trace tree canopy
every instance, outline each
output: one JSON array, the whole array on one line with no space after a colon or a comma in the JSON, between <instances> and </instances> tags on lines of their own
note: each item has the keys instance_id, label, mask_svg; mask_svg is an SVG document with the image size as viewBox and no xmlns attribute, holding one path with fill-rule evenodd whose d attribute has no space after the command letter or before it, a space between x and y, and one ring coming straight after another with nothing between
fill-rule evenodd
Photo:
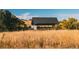
<instances>
[{"instance_id":1,"label":"tree canopy","mask_svg":"<svg viewBox=\"0 0 79 59\"><path fill-rule=\"evenodd\" d=\"M23 21L22 21L10 12L7 10L5 10L1 9L0 12L0 31L11 31L22 30L25 25Z\"/></svg>"},{"instance_id":2,"label":"tree canopy","mask_svg":"<svg viewBox=\"0 0 79 59\"><path fill-rule=\"evenodd\" d=\"M70 17L72 18L64 19L61 21L59 23L56 28L59 29L79 29L79 21L77 19Z\"/></svg>"}]
</instances>

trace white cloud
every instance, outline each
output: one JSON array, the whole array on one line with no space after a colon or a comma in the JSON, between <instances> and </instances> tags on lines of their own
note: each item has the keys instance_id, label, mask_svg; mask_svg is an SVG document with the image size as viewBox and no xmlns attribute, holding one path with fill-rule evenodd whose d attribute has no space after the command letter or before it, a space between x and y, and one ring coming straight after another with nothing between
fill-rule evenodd
<instances>
[{"instance_id":1,"label":"white cloud","mask_svg":"<svg viewBox=\"0 0 79 59\"><path fill-rule=\"evenodd\" d=\"M28 20L33 18L31 17L40 17L36 15L32 15L29 13L26 13L16 16L17 17L20 19Z\"/></svg>"},{"instance_id":2,"label":"white cloud","mask_svg":"<svg viewBox=\"0 0 79 59\"><path fill-rule=\"evenodd\" d=\"M16 16L21 19L26 19L27 20L32 18L31 14L29 13L26 13Z\"/></svg>"},{"instance_id":3,"label":"white cloud","mask_svg":"<svg viewBox=\"0 0 79 59\"><path fill-rule=\"evenodd\" d=\"M58 19L59 20L66 19L70 17L73 17L79 19L79 14L58 14L46 15L33 15L29 13L25 13L17 16L18 18L28 20L33 18L31 17L57 17Z\"/></svg>"}]
</instances>

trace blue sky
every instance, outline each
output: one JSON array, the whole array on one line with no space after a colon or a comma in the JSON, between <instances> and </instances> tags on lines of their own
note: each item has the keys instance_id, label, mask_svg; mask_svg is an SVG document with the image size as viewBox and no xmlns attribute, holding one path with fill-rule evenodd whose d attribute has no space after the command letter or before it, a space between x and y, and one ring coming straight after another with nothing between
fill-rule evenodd
<instances>
[{"instance_id":1,"label":"blue sky","mask_svg":"<svg viewBox=\"0 0 79 59\"><path fill-rule=\"evenodd\" d=\"M26 19L27 20L32 18L33 17L57 17L58 19L59 20L66 19L70 17L74 17L78 19L79 19L79 9L9 9L10 12L15 15L19 18L22 19Z\"/></svg>"}]
</instances>

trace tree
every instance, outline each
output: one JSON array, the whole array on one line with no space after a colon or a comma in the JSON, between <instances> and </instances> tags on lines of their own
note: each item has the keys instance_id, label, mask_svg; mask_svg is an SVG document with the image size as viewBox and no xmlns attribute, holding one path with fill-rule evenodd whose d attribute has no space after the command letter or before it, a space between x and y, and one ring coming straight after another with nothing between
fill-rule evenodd
<instances>
[{"instance_id":1,"label":"tree","mask_svg":"<svg viewBox=\"0 0 79 59\"><path fill-rule=\"evenodd\" d=\"M66 20L67 19L63 19L62 22L61 20L57 26L57 28L62 29L79 29L79 23L77 19L73 18L69 18Z\"/></svg>"},{"instance_id":2,"label":"tree","mask_svg":"<svg viewBox=\"0 0 79 59\"><path fill-rule=\"evenodd\" d=\"M25 25L23 21L18 18L10 12L7 10L5 10L1 9L0 12L0 31L13 31L25 29L24 28Z\"/></svg>"},{"instance_id":3,"label":"tree","mask_svg":"<svg viewBox=\"0 0 79 59\"><path fill-rule=\"evenodd\" d=\"M76 26L77 20L78 19L72 18L68 18L68 29L76 29L76 28L77 24Z\"/></svg>"},{"instance_id":4,"label":"tree","mask_svg":"<svg viewBox=\"0 0 79 59\"><path fill-rule=\"evenodd\" d=\"M60 21L58 25L60 29L68 29L68 21L66 19L62 19L64 20Z\"/></svg>"},{"instance_id":5,"label":"tree","mask_svg":"<svg viewBox=\"0 0 79 59\"><path fill-rule=\"evenodd\" d=\"M8 30L5 24L4 23L5 18L6 19L5 15L6 17L5 13L6 14L2 8L0 11L0 31L7 31Z\"/></svg>"}]
</instances>

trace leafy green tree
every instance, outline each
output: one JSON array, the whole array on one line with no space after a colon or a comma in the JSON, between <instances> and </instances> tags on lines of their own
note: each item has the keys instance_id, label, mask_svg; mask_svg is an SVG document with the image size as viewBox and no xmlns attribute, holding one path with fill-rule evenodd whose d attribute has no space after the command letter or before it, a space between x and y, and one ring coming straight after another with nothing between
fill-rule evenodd
<instances>
[{"instance_id":1,"label":"leafy green tree","mask_svg":"<svg viewBox=\"0 0 79 59\"><path fill-rule=\"evenodd\" d=\"M5 10L1 9L0 12L0 31L10 31L23 30L25 25L23 21L18 18L10 12L7 10Z\"/></svg>"},{"instance_id":2,"label":"leafy green tree","mask_svg":"<svg viewBox=\"0 0 79 59\"><path fill-rule=\"evenodd\" d=\"M76 29L76 27L77 19L73 18L68 18L68 29Z\"/></svg>"},{"instance_id":3,"label":"leafy green tree","mask_svg":"<svg viewBox=\"0 0 79 59\"><path fill-rule=\"evenodd\" d=\"M0 12L0 31L7 31L8 30L4 22L5 19L6 21L6 14L5 16L6 12L5 14L4 10L1 9Z\"/></svg>"},{"instance_id":4,"label":"leafy green tree","mask_svg":"<svg viewBox=\"0 0 79 59\"><path fill-rule=\"evenodd\" d=\"M68 29L68 21L65 19L63 19L63 20L59 22L58 27L61 29Z\"/></svg>"},{"instance_id":5,"label":"leafy green tree","mask_svg":"<svg viewBox=\"0 0 79 59\"><path fill-rule=\"evenodd\" d=\"M77 19L73 18L69 18L67 19L63 19L62 22L61 20L57 26L57 28L62 29L79 29L79 23Z\"/></svg>"}]
</instances>

